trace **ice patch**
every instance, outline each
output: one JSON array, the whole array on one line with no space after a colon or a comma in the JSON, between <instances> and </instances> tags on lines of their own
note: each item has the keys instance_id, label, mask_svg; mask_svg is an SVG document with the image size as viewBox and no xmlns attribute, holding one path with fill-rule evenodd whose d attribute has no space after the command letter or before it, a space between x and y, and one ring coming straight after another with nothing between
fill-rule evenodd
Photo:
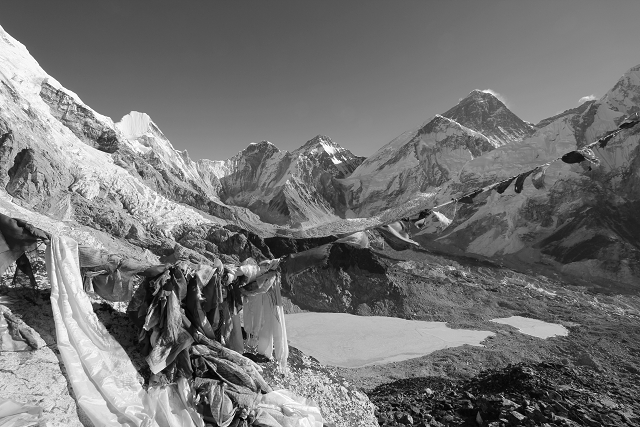
<instances>
[{"instance_id":1,"label":"ice patch","mask_svg":"<svg viewBox=\"0 0 640 427\"><path fill-rule=\"evenodd\" d=\"M556 336L568 336L568 330L562 325L545 322L540 320L517 316L510 316L512 317L504 318L492 319L493 322L510 325L516 327L521 333L541 338L548 338Z\"/></svg>"},{"instance_id":2,"label":"ice patch","mask_svg":"<svg viewBox=\"0 0 640 427\"><path fill-rule=\"evenodd\" d=\"M449 329L444 322L432 322L408 320L393 317L371 316L359 316L342 313L300 313L286 315L287 331L290 344L319 360L323 364L352 368L400 361L423 356L438 350L467 344L477 346L486 338L494 334L488 331L479 331L464 329Z\"/></svg>"}]
</instances>

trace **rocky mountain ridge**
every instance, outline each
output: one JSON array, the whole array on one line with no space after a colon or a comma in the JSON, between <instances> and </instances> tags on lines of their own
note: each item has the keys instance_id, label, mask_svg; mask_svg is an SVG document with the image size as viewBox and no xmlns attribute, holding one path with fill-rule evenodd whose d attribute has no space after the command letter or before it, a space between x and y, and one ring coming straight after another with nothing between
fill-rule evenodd
<instances>
[{"instance_id":1,"label":"rocky mountain ridge","mask_svg":"<svg viewBox=\"0 0 640 427\"><path fill-rule=\"evenodd\" d=\"M490 93L474 90L454 107L435 117L419 128L404 133L383 147L362 163L344 183L347 188L350 208L359 216L374 214L393 204L405 202L419 193L432 192L455 177L466 163L504 145L518 141L532 133L534 129L515 115L499 100Z\"/></svg>"},{"instance_id":2,"label":"rocky mountain ridge","mask_svg":"<svg viewBox=\"0 0 640 427\"><path fill-rule=\"evenodd\" d=\"M555 269L573 276L611 286L615 283L633 286L639 283L640 226L632 213L637 207L640 146L640 131L637 127L622 132L605 147L594 150L600 165L587 168L555 161L546 169L545 188L538 191L526 181L521 194L508 190L502 195L494 194L485 202L460 207L453 225L442 235L425 237L420 241L490 257ZM528 138L503 146L467 163L456 178L443 187L441 196L460 194L484 184L518 174L592 142L617 126L623 118L640 110L637 100L640 93L640 65L626 72L613 89L598 100L587 103L539 123L535 132Z\"/></svg>"},{"instance_id":3,"label":"rocky mountain ridge","mask_svg":"<svg viewBox=\"0 0 640 427\"><path fill-rule=\"evenodd\" d=\"M0 163L9 173L0 177L0 182L14 202L44 214L98 228L156 250L182 241L198 251L208 247L215 253L208 230L235 225L265 237L328 224L344 218L369 217L427 195L435 204L475 187L545 161L583 145L616 126L616 121L638 109L638 67L629 71L602 100L592 101L532 125L516 117L500 100L485 91L474 90L452 108L390 142L364 161L321 134L292 152L282 151L267 141L252 144L232 158L224 161L191 160L186 152L177 150L145 113L132 112L116 123L94 111L43 71L19 42L2 32L2 87L3 105L0 126L3 136ZM636 273L635 260L614 264L626 273L611 274L599 271L598 252L577 260L570 254L573 243L559 243L553 236L576 214L590 224L608 213L594 208L598 197L612 198L611 206L637 201L637 135L627 132L599 154L603 165L585 174L579 167L555 163L547 169L547 189L533 191L528 185L520 195L493 196L484 206L460 207L446 235L421 235L423 244L490 257L514 257L531 265L539 263L568 272L597 271L600 277L630 284ZM604 257L635 254L635 223L617 218L603 236L621 246ZM629 209L614 209L620 216ZM584 263L597 264L584 271Z\"/></svg>"},{"instance_id":4,"label":"rocky mountain ridge","mask_svg":"<svg viewBox=\"0 0 640 427\"><path fill-rule=\"evenodd\" d=\"M364 162L322 135L291 152L282 151L267 141L253 144L228 161L192 161L185 151L178 151L146 114L132 112L117 123L97 113L43 71L24 46L0 29L0 170L0 212L26 220L47 231L68 235L85 244L153 262L179 257L200 261L217 258L234 263L251 257L257 260L304 251L332 241L336 228L327 227L319 239L303 241L281 237L292 229L322 225L346 217L368 217L419 199L432 206L485 184L515 174L582 146L615 127L624 116L640 110L640 65L627 72L606 96L532 125L519 119L489 93L475 91L450 110L399 136ZM439 233L419 232L413 237L431 250L493 260L476 266L442 264L423 249L380 252L335 243L328 252L325 263L285 281L291 302L303 308L448 321L487 321L497 315L531 312L549 321L596 309L598 322L621 324L615 316L626 303L610 297L611 310L599 317L602 302L588 293L597 284L599 290L637 292L640 264L639 231L640 129L621 132L605 149L596 150L602 164L589 170L555 161L546 171L546 188L537 191L526 181L523 193L492 194L486 201L456 207L452 225ZM344 390L355 411L346 419L360 419L371 410L369 400L323 374L314 362L303 389L327 398ZM557 272L590 285L562 296L566 281L547 292L546 276ZM598 347L600 363L610 356L604 350L627 342L608 330L606 340L584 341ZM46 353L47 361L60 390L67 390L54 353ZM637 349L631 345L619 351L634 370ZM530 270L531 276L516 275L498 264ZM334 419L340 420L340 399L331 401ZM565 311L548 314L551 299ZM632 316L624 330L635 332ZM47 339L54 339L49 321ZM20 377L28 385L31 373ZM483 409L474 399L471 409ZM25 301L23 311L34 315ZM23 365L14 358L16 371ZM515 296L497 298L511 291ZM638 342L630 333L628 343ZM390 408L386 415L397 417Z\"/></svg>"},{"instance_id":5,"label":"rocky mountain ridge","mask_svg":"<svg viewBox=\"0 0 640 427\"><path fill-rule=\"evenodd\" d=\"M345 204L338 180L352 172L362 160L327 137L318 135L296 150L289 152L280 150L274 145L267 141L252 144L232 158L225 161L200 161L201 169L209 168L210 172L219 178L222 186L221 194L224 202L231 205L244 206L259 215L264 222L281 225L286 225L298 228L304 225L316 225L339 217L345 210Z\"/></svg>"}]
</instances>

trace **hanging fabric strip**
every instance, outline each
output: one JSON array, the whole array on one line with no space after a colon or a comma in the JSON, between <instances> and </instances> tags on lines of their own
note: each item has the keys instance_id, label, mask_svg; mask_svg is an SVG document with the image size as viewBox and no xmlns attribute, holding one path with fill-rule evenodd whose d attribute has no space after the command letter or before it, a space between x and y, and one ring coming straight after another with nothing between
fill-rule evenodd
<instances>
[{"instance_id":1,"label":"hanging fabric strip","mask_svg":"<svg viewBox=\"0 0 640 427\"><path fill-rule=\"evenodd\" d=\"M497 185L495 189L499 194L503 194L510 185L516 178L517 177L513 177L509 179L501 182Z\"/></svg>"},{"instance_id":2,"label":"hanging fabric strip","mask_svg":"<svg viewBox=\"0 0 640 427\"><path fill-rule=\"evenodd\" d=\"M543 166L539 166L535 168L532 172L532 175L531 180L533 184L536 189L543 189L545 185L544 181L545 177L546 169L548 168L548 164Z\"/></svg>"},{"instance_id":3,"label":"hanging fabric strip","mask_svg":"<svg viewBox=\"0 0 640 427\"><path fill-rule=\"evenodd\" d=\"M88 297L83 291L82 280L78 266L78 245L72 238L54 236L47 247L46 254L47 271L51 285L51 301L56 330L58 348L79 405L96 426L118 426L122 425L139 426L143 420L143 411L142 400L145 393L137 379L137 372L125 351L97 318Z\"/></svg>"},{"instance_id":4,"label":"hanging fabric strip","mask_svg":"<svg viewBox=\"0 0 640 427\"><path fill-rule=\"evenodd\" d=\"M614 137L619 133L619 130L615 130L617 131L614 131L604 137L599 139L597 142L599 142L599 147L601 148L605 148L610 140Z\"/></svg>"},{"instance_id":5,"label":"hanging fabric strip","mask_svg":"<svg viewBox=\"0 0 640 427\"><path fill-rule=\"evenodd\" d=\"M582 149L578 150L585 158L585 159L591 163L595 166L599 166L600 162L599 160L591 149L587 147L583 147Z\"/></svg>"},{"instance_id":6,"label":"hanging fabric strip","mask_svg":"<svg viewBox=\"0 0 640 427\"><path fill-rule=\"evenodd\" d=\"M34 251L38 240L48 240L48 235L42 231L21 220L12 218L0 213L0 275L2 275L8 266L15 262L23 253Z\"/></svg>"},{"instance_id":7,"label":"hanging fabric strip","mask_svg":"<svg viewBox=\"0 0 640 427\"><path fill-rule=\"evenodd\" d=\"M289 354L288 341L285 318L281 293L281 284L280 275L278 274L274 288L276 299L276 311L275 316L276 324L274 328L274 352L275 358L281 370L286 371L287 369L287 362Z\"/></svg>"},{"instance_id":8,"label":"hanging fabric strip","mask_svg":"<svg viewBox=\"0 0 640 427\"><path fill-rule=\"evenodd\" d=\"M639 123L640 123L640 114L636 111L634 114L626 118L618 127L620 129L627 129L633 127Z\"/></svg>"},{"instance_id":9,"label":"hanging fabric strip","mask_svg":"<svg viewBox=\"0 0 640 427\"><path fill-rule=\"evenodd\" d=\"M411 239L409 235L406 231L406 229L401 220L379 228L377 229L385 236L391 239L396 239L404 243L399 243L401 246L405 243L415 246L420 246L418 243Z\"/></svg>"},{"instance_id":10,"label":"hanging fabric strip","mask_svg":"<svg viewBox=\"0 0 640 427\"><path fill-rule=\"evenodd\" d=\"M82 289L82 280L79 269L78 245L72 238L53 236L47 246L46 261L48 274L51 285L51 301L55 324L58 350L79 405L95 426L106 427L128 426L133 427L204 427L204 422L193 408L192 402L185 398L190 392L185 381L163 387L150 387L148 395L139 383L137 371L123 348L110 334L94 313L90 300Z\"/></svg>"},{"instance_id":11,"label":"hanging fabric strip","mask_svg":"<svg viewBox=\"0 0 640 427\"><path fill-rule=\"evenodd\" d=\"M433 215L436 216L436 217L441 224L443 229L447 228L451 223L452 221L444 215L441 213L436 211L432 211Z\"/></svg>"},{"instance_id":12,"label":"hanging fabric strip","mask_svg":"<svg viewBox=\"0 0 640 427\"><path fill-rule=\"evenodd\" d=\"M473 199L478 195L483 192L483 189L478 189L480 190L477 190L458 199L459 202L467 204L471 204L473 203Z\"/></svg>"},{"instance_id":13,"label":"hanging fabric strip","mask_svg":"<svg viewBox=\"0 0 640 427\"><path fill-rule=\"evenodd\" d=\"M561 159L564 163L571 164L579 163L585 160L586 160L583 154L576 150L571 152L567 153L561 157Z\"/></svg>"},{"instance_id":14,"label":"hanging fabric strip","mask_svg":"<svg viewBox=\"0 0 640 427\"><path fill-rule=\"evenodd\" d=\"M31 264L29 259L26 253L23 253L16 261L16 270L14 276L14 281L15 283L19 270L28 277L30 281L31 286L35 289L37 288L37 284Z\"/></svg>"},{"instance_id":15,"label":"hanging fabric strip","mask_svg":"<svg viewBox=\"0 0 640 427\"><path fill-rule=\"evenodd\" d=\"M517 177L514 188L516 193L521 193L525 179L532 173L535 169L534 169L521 174Z\"/></svg>"}]
</instances>

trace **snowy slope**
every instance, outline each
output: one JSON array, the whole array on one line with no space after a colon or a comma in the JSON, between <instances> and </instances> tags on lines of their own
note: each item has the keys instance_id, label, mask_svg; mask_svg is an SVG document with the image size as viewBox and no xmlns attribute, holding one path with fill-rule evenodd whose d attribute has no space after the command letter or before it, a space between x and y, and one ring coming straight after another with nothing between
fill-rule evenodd
<instances>
[{"instance_id":1,"label":"snowy slope","mask_svg":"<svg viewBox=\"0 0 640 427\"><path fill-rule=\"evenodd\" d=\"M520 141L533 133L534 128L519 118L512 112L496 97L488 91L474 90L455 106L441 115L453 120L466 127L482 134L492 141L495 146L501 146L505 144Z\"/></svg>"},{"instance_id":2,"label":"snowy slope","mask_svg":"<svg viewBox=\"0 0 640 427\"><path fill-rule=\"evenodd\" d=\"M0 161L1 168L11 173L0 176L0 182L7 191L24 205L44 212L69 193L82 204L82 209L114 205L140 228L170 235L175 227L205 223L225 224L227 220L204 214L201 210L178 203L165 195L172 194L161 185L156 189L146 183L141 171L146 170L158 177L158 170L141 160L140 154L153 152L177 165L184 164L183 171L187 178L193 175L184 156L176 155L168 141L162 141L162 134L153 123L142 116L122 127L125 132L115 126L112 120L92 110L74 93L64 88L41 68L25 47L0 28L0 103L3 107L0 113L0 133L12 136L4 138ZM144 153L140 147L140 140L146 141L154 149ZM230 219L234 218L234 212L223 212ZM124 134L137 137L131 141ZM184 187L175 193L184 193ZM145 125L149 128L142 134ZM160 184L167 184L163 178Z\"/></svg>"},{"instance_id":3,"label":"snowy slope","mask_svg":"<svg viewBox=\"0 0 640 427\"><path fill-rule=\"evenodd\" d=\"M405 132L383 147L361 164L343 183L349 190L347 197L351 208L357 216L371 215L397 203L404 202L417 193L434 190L458 175L465 164L475 158L506 144L514 142L531 133L532 128L512 113L493 95L478 91L474 91L443 115L438 115L418 129Z\"/></svg>"},{"instance_id":4,"label":"snowy slope","mask_svg":"<svg viewBox=\"0 0 640 427\"><path fill-rule=\"evenodd\" d=\"M293 152L282 151L268 141L250 144L247 148L232 158L225 161L199 161L200 174L208 173L219 177L222 187L222 200L229 205L243 206L258 214L263 221L295 228L311 226L336 219L345 210L341 187L337 179L345 176L352 172L362 160L327 137L318 135Z\"/></svg>"},{"instance_id":5,"label":"snowy slope","mask_svg":"<svg viewBox=\"0 0 640 427\"><path fill-rule=\"evenodd\" d=\"M598 280L637 284L640 273L640 223L634 213L640 206L640 132L633 128L613 139L605 149L596 149L595 153L601 161L600 166L588 172L582 166L555 162L546 171L546 189L537 190L526 180L522 193L516 195L511 188L501 195L495 193L484 203L463 208L459 213L457 221L444 236L431 236L428 240L437 238L437 243L460 248L466 252L492 257L506 257L529 263L544 263L576 276ZM456 180L449 183L441 190L443 194L457 195L490 181L515 175L589 143L616 127L624 116L639 110L640 80L638 76L640 67L635 67L626 73L614 87L598 101L590 102L540 122L537 131L529 138L503 146L467 163Z\"/></svg>"}]
</instances>

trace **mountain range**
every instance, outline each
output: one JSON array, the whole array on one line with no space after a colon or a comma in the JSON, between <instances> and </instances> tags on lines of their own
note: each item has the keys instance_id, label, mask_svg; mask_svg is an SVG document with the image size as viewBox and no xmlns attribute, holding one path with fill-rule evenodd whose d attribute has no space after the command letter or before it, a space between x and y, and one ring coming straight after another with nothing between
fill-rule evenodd
<instances>
[{"instance_id":1,"label":"mountain range","mask_svg":"<svg viewBox=\"0 0 640 427\"><path fill-rule=\"evenodd\" d=\"M46 73L22 44L0 29L0 168L0 207L4 213L24 212L45 229L64 230L81 240L92 239L107 247L123 246L140 256L163 256L179 246L192 251L191 256L226 256L238 258L267 253L258 240L274 236L314 236L319 237L359 230L372 218L398 219L420 199L422 208L434 206L473 189L546 162L595 140L640 108L640 66L628 70L606 95L533 124L523 121L489 91L474 90L453 107L395 138L366 159L355 155L326 136L318 135L291 152L281 150L267 140L252 144L228 160L192 160L186 151L177 150L147 114L133 111L116 122L88 107L80 98ZM602 165L587 172L581 166L554 162L546 171L546 188L538 190L526 183L522 193L492 194L485 202L457 206L448 214L454 222L445 230L413 230L422 246L435 250L465 254L601 283L605 285L637 286L640 275L640 222L634 214L640 203L640 153L637 128L620 133L606 148L596 151Z\"/></svg>"}]
</instances>

